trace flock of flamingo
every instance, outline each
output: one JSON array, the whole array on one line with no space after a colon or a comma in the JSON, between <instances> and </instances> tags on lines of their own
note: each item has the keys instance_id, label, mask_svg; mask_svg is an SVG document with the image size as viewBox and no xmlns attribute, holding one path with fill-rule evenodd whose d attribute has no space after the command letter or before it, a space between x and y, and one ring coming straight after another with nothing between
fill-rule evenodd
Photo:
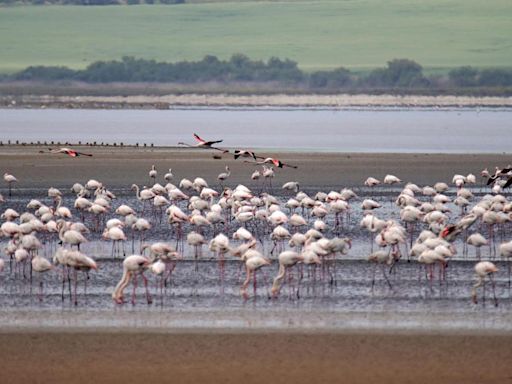
<instances>
[{"instance_id":1,"label":"flock of flamingo","mask_svg":"<svg viewBox=\"0 0 512 384\"><path fill-rule=\"evenodd\" d=\"M231 174L228 166L217 176L219 188L212 188L203 178L183 179L176 186L171 168L164 176L165 185L158 183L158 170L153 165L148 173L151 187L131 185L139 204L130 207L129 201L119 204L115 195L102 182L91 179L84 184L74 183L70 192L76 196L72 208L63 207L63 192L51 186L48 191L49 205L33 198L26 205L26 212L19 213L11 207L5 209L1 216L0 236L7 238L4 253L8 259L0 259L0 271L9 263L9 272L20 278L28 270L30 282L34 272L41 275L61 266L62 300L67 283L73 301L76 305L78 273L88 273L99 268L97 255L86 255L79 247L100 232L101 240L112 242L111 259L122 259L123 277L112 290L112 299L119 304L125 303L124 290L133 283L131 302L135 304L138 279L142 279L148 304L152 300L145 273L150 272L160 277L161 285L169 279L181 259L195 260L195 272L198 273L203 248L207 247L218 263L219 279L223 282L227 258L239 260L247 275L239 289L244 300L250 298L248 289L252 278L254 295L257 295L257 273L277 261L279 268L267 292L269 298L277 298L284 283L292 286L295 272L299 285L307 265L307 272L320 273L319 284L335 284L339 277L336 266L351 250L352 240L341 235L356 206L358 197L353 190L346 188L339 191L319 192L311 196L302 191L298 182L291 181L284 184L278 197L272 193L271 184L259 194L240 184L233 188L226 186ZM386 203L367 198L359 204L363 214L359 226L369 234L370 242L367 260L374 264L371 290L374 286L376 270L381 270L385 282L392 289L391 271L405 259L424 266L427 280L432 282L437 268L439 280L446 279L446 265L458 254L468 259L468 245L476 248L474 270L477 280L471 288L471 299L477 303L477 288L483 287L484 301L486 280L490 281L494 302L497 307L494 276L499 270L489 259L499 256L508 261L508 277L510 290L510 263L512 256L512 241L505 241L507 224L512 220L512 204L502 193L512 182L512 168L506 167L491 174L485 169L480 175L488 180L489 192L476 199L473 192L479 189L475 175L454 175L451 188L446 182L420 187L412 183L403 183L397 176L387 175L381 181L370 176L363 184L371 195L381 184L396 187L404 185L390 203L399 210L395 218L379 216L379 210ZM195 135L198 148L215 149L264 167L250 176L254 180L263 177L272 179L275 166L296 168L277 159L259 157L253 151L241 150L230 151L215 147L221 140L206 141ZM168 228L170 241L147 242L145 238L153 227ZM8 198L0 197L0 204L10 204L17 178L6 172L3 178L8 187ZM49 151L75 157L82 153L65 148ZM132 255L126 255L127 232L132 236ZM39 298L43 300L43 283L40 279ZM269 244L273 247L265 252L263 244ZM447 204L453 204L459 208L452 211ZM133 240L139 238L137 253ZM496 236L501 236L501 242L497 248ZM457 249L455 239L463 247ZM482 254L481 247L489 250Z\"/></svg>"}]
</instances>

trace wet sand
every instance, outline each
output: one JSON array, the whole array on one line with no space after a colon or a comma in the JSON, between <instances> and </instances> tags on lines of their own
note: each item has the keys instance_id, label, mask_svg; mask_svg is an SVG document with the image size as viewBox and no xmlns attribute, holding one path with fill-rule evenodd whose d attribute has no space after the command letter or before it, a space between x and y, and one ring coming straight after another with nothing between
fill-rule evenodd
<instances>
[{"instance_id":1,"label":"wet sand","mask_svg":"<svg viewBox=\"0 0 512 384\"><path fill-rule=\"evenodd\" d=\"M512 368L508 362L512 357L512 335L429 334L387 333L240 333L234 332L204 333L72 333L50 333L32 331L24 333L0 334L0 359L2 363L2 382L15 383L119 383L166 382L189 383L363 383L504 383L512 380Z\"/></svg>"},{"instance_id":2,"label":"wet sand","mask_svg":"<svg viewBox=\"0 0 512 384\"><path fill-rule=\"evenodd\" d=\"M75 182L85 183L88 179L93 178L102 181L111 188L129 188L132 183L144 185L149 183L148 171L153 163L159 172L158 181L164 184L163 177L169 167L173 169L175 185L184 177L192 179L198 176L205 178L212 186L218 185L217 175L224 171L225 164L230 166L232 174L226 183L227 186L235 186L240 182L250 187L258 185L250 179L250 175L257 167L240 159L235 161L232 156L224 154L220 160L213 159L213 154L220 155L219 151L182 149L161 147L150 148L72 147L78 150L91 153L93 157L72 158L58 154L49 154L46 147L28 146L1 146L0 151L0 171L13 173L19 179L18 188L41 188L70 186ZM302 187L318 189L362 186L365 179L370 176L381 179L388 173L394 174L403 180L423 184L430 184L440 181L450 182L455 173L465 174L474 173L479 178L480 171L485 167L504 166L510 162L510 155L502 154L383 154L349 153L315 153L287 152L277 153L260 150L259 155L276 157L287 163L297 165L298 169L285 168L277 170L273 182L274 186L280 187L284 182L292 180L300 182Z\"/></svg>"}]
</instances>

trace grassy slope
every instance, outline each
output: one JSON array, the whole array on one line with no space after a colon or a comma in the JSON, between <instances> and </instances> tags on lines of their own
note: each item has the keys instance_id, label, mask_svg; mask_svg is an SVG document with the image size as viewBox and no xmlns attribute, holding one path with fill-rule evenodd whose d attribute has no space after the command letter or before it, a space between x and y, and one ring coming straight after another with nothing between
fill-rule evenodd
<instances>
[{"instance_id":1,"label":"grassy slope","mask_svg":"<svg viewBox=\"0 0 512 384\"><path fill-rule=\"evenodd\" d=\"M18 70L32 64L59 65L80 68L96 60L119 58L126 55L170 61L185 59L194 60L210 53L226 59L234 52L244 53L252 58L287 57L297 61L303 69L331 68L342 65L361 71L384 65L387 60L399 57L412 58L428 68L447 68L467 64L481 67L490 66L510 66L512 62L512 29L510 0L494 0L484 3L480 0L433 0L426 2L403 0L362 0L332 1L318 0L299 2L249 2L188 4L176 6L120 6L98 7L58 6L0 8L0 72Z\"/></svg>"}]
</instances>

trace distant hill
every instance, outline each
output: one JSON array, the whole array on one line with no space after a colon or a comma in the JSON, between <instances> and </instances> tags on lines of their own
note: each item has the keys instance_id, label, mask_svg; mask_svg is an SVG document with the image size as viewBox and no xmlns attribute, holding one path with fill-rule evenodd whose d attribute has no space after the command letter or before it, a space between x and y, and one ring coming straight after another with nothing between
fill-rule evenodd
<instances>
[{"instance_id":1,"label":"distant hill","mask_svg":"<svg viewBox=\"0 0 512 384\"><path fill-rule=\"evenodd\" d=\"M506 67L512 64L512 46L509 41L512 34L512 8L509 0L491 0L484 3L480 0L433 0L422 2L406 0L360 0L271 1L267 2L253 1L191 3L187 0L181 5L87 6L4 6L0 8L0 46L2 50L0 73L19 71L31 65L66 66L72 69L83 69L93 62L129 56L168 62L187 60L200 60L206 55L213 55L226 61L236 51L256 60L267 60L271 57L287 58L296 62L301 70L309 71L344 67L356 72L368 72L393 58L410 58L422 64L426 74L445 73L454 68L467 65L475 68Z\"/></svg>"}]
</instances>

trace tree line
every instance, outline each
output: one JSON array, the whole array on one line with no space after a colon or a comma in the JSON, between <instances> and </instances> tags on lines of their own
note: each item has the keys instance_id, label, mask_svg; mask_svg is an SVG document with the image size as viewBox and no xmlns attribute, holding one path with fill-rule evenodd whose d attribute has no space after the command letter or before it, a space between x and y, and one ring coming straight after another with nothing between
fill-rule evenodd
<instances>
[{"instance_id":1,"label":"tree line","mask_svg":"<svg viewBox=\"0 0 512 384\"><path fill-rule=\"evenodd\" d=\"M315 71L310 73L302 71L295 61L273 57L266 61L253 60L242 54L235 54L228 60L221 60L215 56L209 55L198 61L181 61L172 63L141 59L125 56L121 60L97 61L82 70L74 70L66 67L50 66L31 66L21 71L8 76L4 76L4 80L39 81L57 81L64 80L91 83L132 82L148 82L193 84L212 82L225 83L273 83L285 86L296 86L312 90L355 90L374 89L391 90L424 89L428 90L445 89L452 87L461 88L500 87L506 88L512 86L512 69L478 69L467 66L456 68L444 75L436 75L426 76L421 65L409 59L396 59L389 61L385 67L376 69L364 74L357 74L343 67L330 70Z\"/></svg>"}]
</instances>

